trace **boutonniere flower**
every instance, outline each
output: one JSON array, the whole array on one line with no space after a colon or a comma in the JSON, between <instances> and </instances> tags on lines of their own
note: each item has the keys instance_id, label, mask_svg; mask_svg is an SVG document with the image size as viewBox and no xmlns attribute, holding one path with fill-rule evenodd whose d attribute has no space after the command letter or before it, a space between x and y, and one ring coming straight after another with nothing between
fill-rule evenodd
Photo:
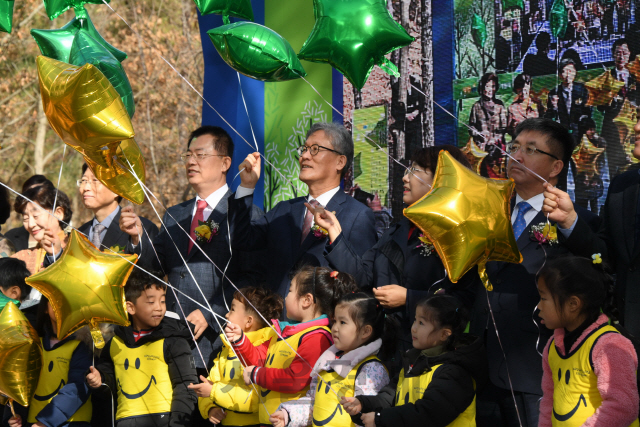
<instances>
[{"instance_id":1,"label":"boutonniere flower","mask_svg":"<svg viewBox=\"0 0 640 427\"><path fill-rule=\"evenodd\" d=\"M209 243L213 236L217 235L219 231L219 224L214 222L211 220L206 221L198 221L199 226L195 228L194 232L196 236L196 241L203 243Z\"/></svg>"},{"instance_id":2,"label":"boutonniere flower","mask_svg":"<svg viewBox=\"0 0 640 427\"><path fill-rule=\"evenodd\" d=\"M425 235L421 233L419 236L420 244L417 245L416 248L421 248L421 252L420 253L421 255L426 257L431 255L435 250L434 246L431 242Z\"/></svg>"},{"instance_id":3,"label":"boutonniere flower","mask_svg":"<svg viewBox=\"0 0 640 427\"><path fill-rule=\"evenodd\" d=\"M558 244L557 227L546 222L531 226L531 239L537 242L542 245L543 244L553 245Z\"/></svg>"},{"instance_id":4,"label":"boutonniere flower","mask_svg":"<svg viewBox=\"0 0 640 427\"><path fill-rule=\"evenodd\" d=\"M328 236L328 230L318 225L314 225L311 229L311 231L315 237L319 239Z\"/></svg>"},{"instance_id":5,"label":"boutonniere flower","mask_svg":"<svg viewBox=\"0 0 640 427\"><path fill-rule=\"evenodd\" d=\"M124 254L125 247L117 246L119 245L115 245L109 248L109 250L110 252L120 254Z\"/></svg>"}]
</instances>

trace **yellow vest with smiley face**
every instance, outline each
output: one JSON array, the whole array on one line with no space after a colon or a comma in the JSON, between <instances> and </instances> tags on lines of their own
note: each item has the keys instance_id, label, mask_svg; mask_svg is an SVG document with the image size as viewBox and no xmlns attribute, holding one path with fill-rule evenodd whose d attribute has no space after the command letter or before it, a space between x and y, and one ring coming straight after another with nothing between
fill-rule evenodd
<instances>
[{"instance_id":1,"label":"yellow vest with smiley face","mask_svg":"<svg viewBox=\"0 0 640 427\"><path fill-rule=\"evenodd\" d=\"M77 340L71 340L51 350L43 349L43 362L38 384L33 398L30 403L27 421L35 424L37 415L42 411L68 382L69 365L73 354L80 342ZM67 421L84 422L90 422L92 415L92 408L91 399L88 399Z\"/></svg>"},{"instance_id":2,"label":"yellow vest with smiley face","mask_svg":"<svg viewBox=\"0 0 640 427\"><path fill-rule=\"evenodd\" d=\"M594 372L591 357L592 348L601 336L608 333L618 333L617 329L607 324L605 324L591 332L588 336L577 348L563 356L557 351L554 339L549 347L548 361L554 384L552 422L553 427L575 427L583 425L587 419L594 414L596 410L602 403L602 398L597 388L597 378ZM639 422L637 418L630 427L639 427Z\"/></svg>"},{"instance_id":3,"label":"yellow vest with smiley face","mask_svg":"<svg viewBox=\"0 0 640 427\"><path fill-rule=\"evenodd\" d=\"M173 394L173 389L167 364L164 358L164 338L144 344L138 347L129 348L119 336L114 336L111 342L110 349L110 355L114 365L115 376L117 383L117 407L116 420L142 415L170 413Z\"/></svg>"}]
</instances>

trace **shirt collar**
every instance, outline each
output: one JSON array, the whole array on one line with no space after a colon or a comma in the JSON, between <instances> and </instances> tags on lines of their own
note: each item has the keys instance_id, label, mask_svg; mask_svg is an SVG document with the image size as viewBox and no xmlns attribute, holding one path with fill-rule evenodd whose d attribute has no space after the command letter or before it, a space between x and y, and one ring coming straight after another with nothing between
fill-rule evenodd
<instances>
[{"instance_id":1,"label":"shirt collar","mask_svg":"<svg viewBox=\"0 0 640 427\"><path fill-rule=\"evenodd\" d=\"M199 200L205 200L211 209L215 209L217 205L227 192L229 187L226 183L221 187L215 191L204 199L203 199L196 195L196 207Z\"/></svg>"},{"instance_id":2,"label":"shirt collar","mask_svg":"<svg viewBox=\"0 0 640 427\"><path fill-rule=\"evenodd\" d=\"M519 202L523 201L525 201L537 212L541 212L544 201L544 193L541 193L527 200L524 200L520 195L516 194L516 206Z\"/></svg>"},{"instance_id":3,"label":"shirt collar","mask_svg":"<svg viewBox=\"0 0 640 427\"><path fill-rule=\"evenodd\" d=\"M98 224L102 224L105 228L106 229L108 229L113 221L113 220L120 210L120 206L117 206L115 210L111 213L101 222L99 222L94 216L93 225L94 226Z\"/></svg>"},{"instance_id":4,"label":"shirt collar","mask_svg":"<svg viewBox=\"0 0 640 427\"><path fill-rule=\"evenodd\" d=\"M326 207L329 202L333 197L340 190L340 186L338 186L324 193L316 198L314 199L324 207ZM315 200L309 196L308 201Z\"/></svg>"}]
</instances>

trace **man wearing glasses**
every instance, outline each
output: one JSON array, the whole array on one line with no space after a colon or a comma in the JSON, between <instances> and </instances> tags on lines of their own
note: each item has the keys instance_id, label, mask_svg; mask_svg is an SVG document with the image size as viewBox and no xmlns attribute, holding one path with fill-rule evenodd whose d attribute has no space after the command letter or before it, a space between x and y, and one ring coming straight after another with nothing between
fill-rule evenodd
<instances>
[{"instance_id":1,"label":"man wearing glasses","mask_svg":"<svg viewBox=\"0 0 640 427\"><path fill-rule=\"evenodd\" d=\"M261 161L259 153L251 153L240 166L241 183L234 200L230 201L229 215L235 233L232 242L234 249L252 251L267 248L267 264L264 272L268 286L284 297L290 285L290 274L301 265L328 266L323 254L328 237L319 230L314 230L313 212L308 210L304 203L317 209L324 208L335 213L342 227L343 234L351 243L355 251L361 255L376 243L375 219L371 209L346 194L340 187L340 183L350 166L353 158L353 142L350 134L343 126L333 123L314 123L307 133L305 144L298 148L300 171L299 177L309 188L309 195L280 202L263 217L253 222L249 216L254 190L261 173Z\"/></svg>"},{"instance_id":2,"label":"man wearing glasses","mask_svg":"<svg viewBox=\"0 0 640 427\"><path fill-rule=\"evenodd\" d=\"M251 274L256 273L252 260L244 258L242 252L234 251L231 257L227 221L227 208L231 193L226 181L226 175L231 165L234 146L232 139L223 128L212 126L204 126L192 132L188 140L187 151L181 157L183 161L188 182L196 193L196 197L169 208L163 219L165 226L154 240L153 249L143 244L139 248L136 227L137 216L132 212L123 212L119 226L129 234L137 253L141 254L139 264L143 267L162 271L168 275L169 283L180 291L167 290L167 310L178 314L194 325L194 333L200 352L194 348L193 353L198 373L206 376L205 365L209 364L212 352L220 346L220 341L216 342L220 331L212 313L202 307L210 307L222 317L228 312L226 305L230 306L235 290L229 281L240 287L254 284ZM255 219L264 214L258 207L249 206L249 215ZM194 423L203 418L198 415L193 419ZM222 284L223 271L225 280Z\"/></svg>"},{"instance_id":3,"label":"man wearing glasses","mask_svg":"<svg viewBox=\"0 0 640 427\"><path fill-rule=\"evenodd\" d=\"M82 233L100 250L107 253L116 252L127 252L127 247L131 241L131 236L120 229L119 223L121 214L120 204L122 197L112 192L97 179L86 163L82 165L82 177L77 182L78 191L84 206L93 212L94 218L81 226L77 229ZM152 241L158 233L158 229L150 220L140 217L137 232L145 238L145 242Z\"/></svg>"},{"instance_id":4,"label":"man wearing glasses","mask_svg":"<svg viewBox=\"0 0 640 427\"><path fill-rule=\"evenodd\" d=\"M545 260L569 251L565 245L541 243L532 238L532 227L544 227L548 221L542 211L544 196L544 181L556 186L559 176L565 169L572 152L573 140L567 129L562 125L549 119L534 118L525 120L516 127L514 134L515 139L507 146L508 157L507 174L515 183L515 196L512 200L512 222L514 234L523 259L521 264L497 262L487 262L487 272L495 290L477 298L471 325L471 332L479 336L484 336L489 360L490 385L478 397L477 426L519 426L510 385L511 381L523 426L534 427L538 425L539 401L541 397L542 359L540 355L552 332L541 324L536 308L539 301L535 277ZM598 225L600 218L583 208L585 220L595 229ZM495 319L495 329L490 312Z\"/></svg>"}]
</instances>

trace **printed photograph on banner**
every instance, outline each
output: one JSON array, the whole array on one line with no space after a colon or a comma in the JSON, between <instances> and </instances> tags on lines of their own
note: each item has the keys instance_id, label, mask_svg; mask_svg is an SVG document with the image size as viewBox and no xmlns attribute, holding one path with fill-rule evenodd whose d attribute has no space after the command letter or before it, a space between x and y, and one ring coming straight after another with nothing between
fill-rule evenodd
<instances>
[{"instance_id":1,"label":"printed photograph on banner","mask_svg":"<svg viewBox=\"0 0 640 427\"><path fill-rule=\"evenodd\" d=\"M456 79L454 83L454 96L458 121L458 143L482 176L494 178L505 177L506 161L504 151L512 140L518 124L528 118L543 117L557 121L567 128L573 138L573 149L567 173L561 177L558 186L568 191L575 203L598 213L603 204L611 179L638 163L631 153L633 146L633 127L637 120L638 104L637 80L640 76L640 40L639 9L634 1L611 2L604 0L589 0L565 2L565 10L557 10L562 3L539 0L496 0L490 14L483 3L457 2L455 11L456 49ZM492 29L495 35L491 45Z\"/></svg>"}]
</instances>

